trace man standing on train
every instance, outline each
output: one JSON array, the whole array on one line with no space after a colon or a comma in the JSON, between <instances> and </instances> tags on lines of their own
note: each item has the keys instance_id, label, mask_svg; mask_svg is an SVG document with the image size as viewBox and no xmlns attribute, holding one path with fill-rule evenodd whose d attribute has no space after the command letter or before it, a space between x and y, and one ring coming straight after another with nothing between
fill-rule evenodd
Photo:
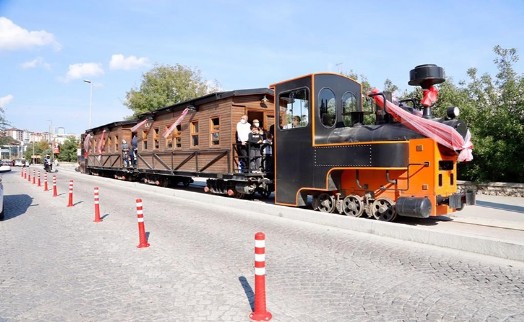
<instances>
[{"instance_id":1,"label":"man standing on train","mask_svg":"<svg viewBox=\"0 0 524 322\"><path fill-rule=\"evenodd\" d=\"M248 121L248 115L243 115L240 120L237 124L237 143L239 159L239 168L240 172L246 172L248 165L249 167L248 152L248 138L251 131L251 125Z\"/></svg>"}]
</instances>

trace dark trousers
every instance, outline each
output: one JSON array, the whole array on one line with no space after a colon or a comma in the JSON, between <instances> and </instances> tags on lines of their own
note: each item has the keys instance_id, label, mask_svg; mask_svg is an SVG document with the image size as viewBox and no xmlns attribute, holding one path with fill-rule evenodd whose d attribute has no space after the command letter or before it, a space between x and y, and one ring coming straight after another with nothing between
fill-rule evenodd
<instances>
[{"instance_id":1,"label":"dark trousers","mask_svg":"<svg viewBox=\"0 0 524 322\"><path fill-rule=\"evenodd\" d=\"M241 141L240 143L239 141L237 144L238 149L239 163L239 170L243 171L246 170L247 170L249 164L248 159L248 150L247 145L242 145Z\"/></svg>"},{"instance_id":2,"label":"dark trousers","mask_svg":"<svg viewBox=\"0 0 524 322\"><path fill-rule=\"evenodd\" d=\"M250 170L253 171L260 171L261 167L261 155L260 148L258 147L251 147L249 151L250 163Z\"/></svg>"}]
</instances>

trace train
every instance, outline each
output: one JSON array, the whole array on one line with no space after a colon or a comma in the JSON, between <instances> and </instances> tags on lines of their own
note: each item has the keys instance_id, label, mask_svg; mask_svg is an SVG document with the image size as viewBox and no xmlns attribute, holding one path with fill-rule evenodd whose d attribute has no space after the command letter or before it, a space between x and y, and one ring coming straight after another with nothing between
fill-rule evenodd
<instances>
[{"instance_id":1,"label":"train","mask_svg":"<svg viewBox=\"0 0 524 322\"><path fill-rule=\"evenodd\" d=\"M274 195L274 204L292 207L308 207L318 211L356 217L374 218L383 221L393 221L399 216L420 218L447 215L476 203L473 191L457 191L457 163L471 160L471 137L466 124L458 118L458 107L449 107L446 117L434 118L431 109L438 98L437 85L445 81L443 68L433 64L424 64L411 69L409 85L422 87L422 97L393 102L390 94L375 90L365 94L359 81L337 73L314 73L275 83L266 88L245 89L213 93L141 114L135 120L119 121L88 129L81 137L82 159L79 166L82 173L163 186L187 186L200 177L205 183L204 192L240 198L257 195L266 198ZM247 116L248 121L258 120L261 128L271 140L262 145L261 149L271 148L271 154L256 154L262 160L253 167L253 158L240 152L244 148L237 135L237 125L240 119ZM129 159L122 151L123 144L133 151Z\"/></svg>"}]
</instances>

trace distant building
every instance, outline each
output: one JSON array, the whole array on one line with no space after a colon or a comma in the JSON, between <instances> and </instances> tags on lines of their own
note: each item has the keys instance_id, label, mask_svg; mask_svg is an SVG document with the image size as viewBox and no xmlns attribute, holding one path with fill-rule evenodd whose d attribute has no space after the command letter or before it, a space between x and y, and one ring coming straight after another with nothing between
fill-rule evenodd
<instances>
[{"instance_id":1,"label":"distant building","mask_svg":"<svg viewBox=\"0 0 524 322\"><path fill-rule=\"evenodd\" d=\"M2 131L3 135L11 137L15 140L19 141L20 145L18 146L17 155L25 151L26 151L28 145L34 142L41 142L43 141L52 143L53 149L54 151L58 151L57 146L64 144L67 138L72 136L78 139L81 136L74 134L66 134L64 127L59 127L55 129L55 133L51 132L35 132L13 128L6 129ZM14 156L14 153L9 154Z\"/></svg>"}]
</instances>

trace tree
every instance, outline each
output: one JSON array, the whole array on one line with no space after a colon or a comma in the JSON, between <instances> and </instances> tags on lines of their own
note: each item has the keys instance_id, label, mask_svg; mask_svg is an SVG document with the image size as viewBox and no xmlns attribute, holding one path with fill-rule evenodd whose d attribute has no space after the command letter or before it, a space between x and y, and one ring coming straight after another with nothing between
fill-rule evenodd
<instances>
[{"instance_id":1,"label":"tree","mask_svg":"<svg viewBox=\"0 0 524 322\"><path fill-rule=\"evenodd\" d=\"M0 136L0 145L19 145L20 143L20 142L9 136Z\"/></svg>"},{"instance_id":2,"label":"tree","mask_svg":"<svg viewBox=\"0 0 524 322\"><path fill-rule=\"evenodd\" d=\"M26 147L26 151L24 154L24 158L27 160L32 160L33 155L37 156L41 156L50 153L49 142L45 141L42 141L38 142L32 142Z\"/></svg>"},{"instance_id":3,"label":"tree","mask_svg":"<svg viewBox=\"0 0 524 322\"><path fill-rule=\"evenodd\" d=\"M8 121L5 118L5 111L3 107L1 105L0 108L0 131L2 131L6 129L6 127L10 125Z\"/></svg>"},{"instance_id":4,"label":"tree","mask_svg":"<svg viewBox=\"0 0 524 322\"><path fill-rule=\"evenodd\" d=\"M77 160L77 150L79 147L79 142L76 137L72 136L69 136L60 147L60 152L57 158L58 160L66 162L76 162Z\"/></svg>"},{"instance_id":5,"label":"tree","mask_svg":"<svg viewBox=\"0 0 524 322\"><path fill-rule=\"evenodd\" d=\"M524 99L521 95L524 91L524 78L516 73L513 68L513 64L518 61L517 51L513 49L506 49L497 46L493 49L497 57L493 60L499 70L494 78L487 73L479 77L477 69L473 68L468 69L469 82L460 82L460 88L448 81L440 86L439 102L434 110L441 115L444 115L446 106L458 106L461 110L461 117L468 125L472 133L474 159L472 162L460 165L461 178L476 181L491 181L524 182L524 148L522 142L524 142Z\"/></svg>"},{"instance_id":6,"label":"tree","mask_svg":"<svg viewBox=\"0 0 524 322\"><path fill-rule=\"evenodd\" d=\"M151 70L143 74L142 82L139 89L132 89L126 93L126 99L124 104L133 111L134 116L161 108L217 91L218 87L215 81L213 84L203 80L199 70L177 64L176 66L164 65L160 65L156 66Z\"/></svg>"}]
</instances>

